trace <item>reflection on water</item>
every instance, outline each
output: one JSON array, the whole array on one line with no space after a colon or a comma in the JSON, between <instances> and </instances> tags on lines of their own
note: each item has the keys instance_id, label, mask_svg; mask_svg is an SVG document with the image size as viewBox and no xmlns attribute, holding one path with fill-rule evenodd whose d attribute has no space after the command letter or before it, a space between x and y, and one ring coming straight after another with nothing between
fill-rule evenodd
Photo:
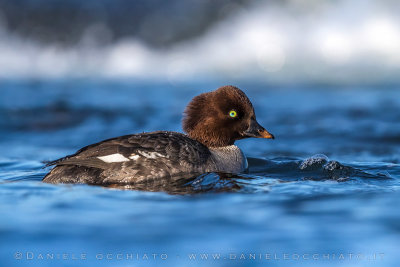
<instances>
[{"instance_id":1,"label":"reflection on water","mask_svg":"<svg viewBox=\"0 0 400 267\"><path fill-rule=\"evenodd\" d=\"M379 181L392 180L391 182L397 183L397 180L386 171L375 172L375 173L360 169L356 166L345 166L336 161L331 161L324 155L316 155L305 160L286 158L282 158L271 160L267 160L255 158L249 158L251 173L243 174L213 173L187 175L171 177L133 184L112 184L104 186L106 187L125 190L138 190L156 192L165 192L171 194L191 194L213 192L213 193L224 192L241 192L245 193L268 192L274 184L298 181L324 181L368 183L372 181ZM396 165L395 170L400 170Z\"/></svg>"},{"instance_id":2,"label":"reflection on water","mask_svg":"<svg viewBox=\"0 0 400 267\"><path fill-rule=\"evenodd\" d=\"M138 190L156 192L165 192L171 194L190 194L212 192L231 192L238 191L242 187L236 182L235 178L240 176L220 173L211 173L205 174L191 176L189 175L175 177L171 177L149 181L143 183L127 184L123 185L119 184L115 184L107 185L106 187L129 190Z\"/></svg>"}]
</instances>

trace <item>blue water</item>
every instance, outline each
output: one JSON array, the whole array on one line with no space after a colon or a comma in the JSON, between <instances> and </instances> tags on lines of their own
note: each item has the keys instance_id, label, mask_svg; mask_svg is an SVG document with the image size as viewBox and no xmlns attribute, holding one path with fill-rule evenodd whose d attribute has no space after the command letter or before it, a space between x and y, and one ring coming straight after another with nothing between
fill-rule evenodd
<instances>
[{"instance_id":1,"label":"blue water","mask_svg":"<svg viewBox=\"0 0 400 267\"><path fill-rule=\"evenodd\" d=\"M181 114L188 101L198 93L211 90L223 84L203 82L177 85L152 83L74 80L62 81L1 82L0 87L0 251L1 266L168 266L398 266L400 237L400 156L400 90L395 86L359 88L355 87L299 86L276 87L269 85L238 83L254 103L258 121L276 136L276 140L249 139L236 142L249 158L250 173L238 175L205 174L172 186L143 188L154 191L128 190L82 185L53 185L40 183L48 169L43 169L42 161L51 160L74 152L82 146L115 136L145 131L162 130L181 131Z\"/></svg>"}]
</instances>

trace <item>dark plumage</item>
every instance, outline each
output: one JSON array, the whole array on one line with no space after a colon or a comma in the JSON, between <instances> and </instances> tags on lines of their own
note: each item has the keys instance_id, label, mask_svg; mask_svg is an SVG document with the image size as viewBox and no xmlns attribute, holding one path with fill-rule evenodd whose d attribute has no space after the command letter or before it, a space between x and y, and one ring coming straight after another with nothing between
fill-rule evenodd
<instances>
[{"instance_id":1,"label":"dark plumage","mask_svg":"<svg viewBox=\"0 0 400 267\"><path fill-rule=\"evenodd\" d=\"M236 140L244 138L242 134L248 127L250 119L255 119L254 109L250 101L244 93L239 89L233 86L225 86L214 91L201 94L193 98L184 111L185 116L183 120L183 130L192 138L210 147L219 147L233 145ZM230 110L235 110L238 116L234 118L228 116Z\"/></svg>"},{"instance_id":2,"label":"dark plumage","mask_svg":"<svg viewBox=\"0 0 400 267\"><path fill-rule=\"evenodd\" d=\"M46 166L57 165L44 179L45 182L56 183L79 183L100 184L131 183L134 177L134 182L138 182L181 174L191 170L201 172L200 166L205 163L210 155L210 151L204 145L191 139L184 134L172 132L155 132L117 137L84 147L74 154L50 163ZM106 163L98 158L104 156L115 154L120 154L128 159L133 155L149 154L150 153L157 153L158 158L140 156L135 160L124 161L120 162Z\"/></svg>"},{"instance_id":3,"label":"dark plumage","mask_svg":"<svg viewBox=\"0 0 400 267\"><path fill-rule=\"evenodd\" d=\"M72 155L50 162L46 166L56 166L44 177L43 182L54 183L82 183L103 185L139 183L165 177L171 177L184 174L198 174L206 172L240 172L247 168L247 160L239 148L233 145L236 140L249 137L274 138L256 122L253 106L245 94L238 88L231 86L224 86L212 92L202 94L193 98L185 110L183 122L183 128L187 135L181 133L160 131L156 132L130 135L110 139L84 147Z\"/></svg>"}]
</instances>

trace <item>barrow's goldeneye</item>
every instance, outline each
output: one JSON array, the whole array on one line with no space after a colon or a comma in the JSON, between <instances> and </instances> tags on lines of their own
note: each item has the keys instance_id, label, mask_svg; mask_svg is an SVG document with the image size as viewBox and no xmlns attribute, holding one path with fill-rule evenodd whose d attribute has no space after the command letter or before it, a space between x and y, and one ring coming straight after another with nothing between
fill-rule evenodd
<instances>
[{"instance_id":1,"label":"barrow's goldeneye","mask_svg":"<svg viewBox=\"0 0 400 267\"><path fill-rule=\"evenodd\" d=\"M214 91L201 94L193 98L185 109L183 121L183 129L188 135L176 132L161 131L129 135L114 138L84 147L72 155L50 162L46 166L56 166L43 178L43 182L52 183L82 183L103 185L118 184L133 184L166 177L214 172L238 173L247 170L247 160L244 153L233 143L237 140L250 137L274 139L274 137L257 122L253 106L243 91L233 86L223 86Z\"/></svg>"}]
</instances>

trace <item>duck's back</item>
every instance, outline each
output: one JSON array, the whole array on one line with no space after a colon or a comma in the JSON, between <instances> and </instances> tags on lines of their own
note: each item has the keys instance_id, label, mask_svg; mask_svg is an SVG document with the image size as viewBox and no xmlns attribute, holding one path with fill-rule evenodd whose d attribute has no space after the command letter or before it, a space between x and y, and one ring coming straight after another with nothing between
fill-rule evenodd
<instances>
[{"instance_id":1,"label":"duck's back","mask_svg":"<svg viewBox=\"0 0 400 267\"><path fill-rule=\"evenodd\" d=\"M141 182L166 177L170 177L181 174L194 173L201 173L207 170L207 163L210 159L211 153L207 147L183 134L174 132L166 132L164 131L123 136L103 141L83 148L74 154L49 163L48 166L56 165L42 180L49 183L77 183L100 184L125 184Z\"/></svg>"}]
</instances>

